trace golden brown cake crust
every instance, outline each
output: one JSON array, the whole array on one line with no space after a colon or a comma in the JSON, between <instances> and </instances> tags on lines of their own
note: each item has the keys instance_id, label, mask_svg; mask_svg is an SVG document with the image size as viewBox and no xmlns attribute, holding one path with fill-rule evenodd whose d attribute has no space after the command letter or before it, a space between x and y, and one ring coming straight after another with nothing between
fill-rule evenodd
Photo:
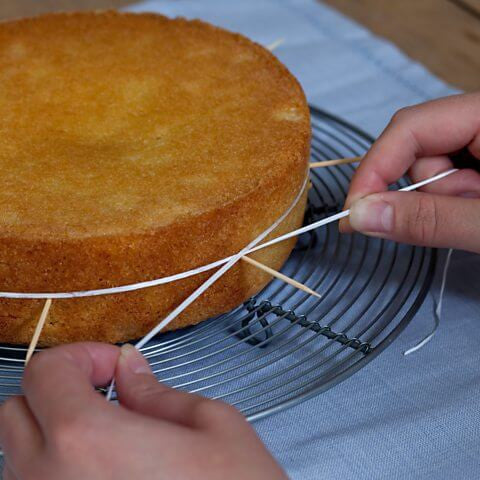
<instances>
[{"instance_id":1,"label":"golden brown cake crust","mask_svg":"<svg viewBox=\"0 0 480 480\"><path fill-rule=\"evenodd\" d=\"M0 24L0 282L0 290L45 292L95 289L143 281L188 270L237 252L282 214L296 196L305 178L310 136L309 111L300 85L282 64L268 51L243 37L198 21L172 20L156 15L140 15L107 12L50 15ZM207 274L179 282L127 294L71 300L55 301L42 337L43 345L87 339L115 342L142 336L206 278ZM248 266L238 265L175 321L171 328L189 325L232 308L260 289L269 278ZM0 341L24 343L30 340L42 302L26 300L0 300ZM279 269L293 247L291 240L256 255L258 259ZM293 229L302 222L305 197L276 233Z\"/></svg>"}]
</instances>

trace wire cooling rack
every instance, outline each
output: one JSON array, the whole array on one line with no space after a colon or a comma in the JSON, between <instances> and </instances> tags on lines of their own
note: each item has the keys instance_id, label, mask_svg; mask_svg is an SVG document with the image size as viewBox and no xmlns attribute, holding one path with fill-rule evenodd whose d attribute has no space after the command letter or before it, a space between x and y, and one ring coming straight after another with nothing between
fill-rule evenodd
<instances>
[{"instance_id":1,"label":"wire cooling rack","mask_svg":"<svg viewBox=\"0 0 480 480\"><path fill-rule=\"evenodd\" d=\"M432 280L436 255L434 250L414 247L357 235L340 236L336 224L302 235L283 269L285 273L321 293L321 300L274 279L262 292L231 312L181 331L161 335L142 349L159 380L174 387L225 401L237 407L252 421L296 404L328 389L350 376L373 359L396 338L409 322L423 302ZM324 111L311 107L313 135L311 156L313 161L362 155L374 140L359 129ZM348 165L317 169L311 172L312 185L304 223L312 223L341 209L354 168ZM0 401L11 395L19 394L26 348L0 344ZM394 188L405 186L408 181L402 180Z\"/></svg>"}]
</instances>

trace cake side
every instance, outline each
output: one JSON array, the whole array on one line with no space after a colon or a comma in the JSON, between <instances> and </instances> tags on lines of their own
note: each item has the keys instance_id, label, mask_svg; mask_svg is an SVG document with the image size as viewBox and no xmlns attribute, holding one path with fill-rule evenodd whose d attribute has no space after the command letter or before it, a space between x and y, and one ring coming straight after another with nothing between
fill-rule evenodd
<instances>
[{"instance_id":1,"label":"cake side","mask_svg":"<svg viewBox=\"0 0 480 480\"><path fill-rule=\"evenodd\" d=\"M155 287L128 293L75 299L55 300L40 339L40 345L47 346L76 341L90 340L114 343L129 340L143 336L208 278L211 273L207 272L186 279ZM268 275L240 261L201 296L180 316L168 326L167 330L185 327L230 310L243 302L263 288L272 278ZM285 202L283 185L277 191L269 192L269 200L256 199L254 210L265 208L263 212L256 211L253 215L246 204L234 213L241 221L229 224L229 238L238 238L238 244L232 248L212 248L212 244L207 244L205 248L195 247L196 237L190 236L191 246L199 257L215 260L237 252L247 244L258 232L253 233L251 225L263 229L273 222L264 211L278 213ZM0 299L0 338L3 343L27 344L30 340L43 305L41 300ZM259 261L279 270L290 254L296 239L289 240L257 252L252 256ZM273 238L299 227L302 223L306 201L307 190L291 213L268 238ZM173 253L168 245L168 251L151 253L151 263L157 259L172 258ZM95 268L95 262L87 262L89 268ZM211 219L211 227L215 226L215 220Z\"/></svg>"}]
</instances>

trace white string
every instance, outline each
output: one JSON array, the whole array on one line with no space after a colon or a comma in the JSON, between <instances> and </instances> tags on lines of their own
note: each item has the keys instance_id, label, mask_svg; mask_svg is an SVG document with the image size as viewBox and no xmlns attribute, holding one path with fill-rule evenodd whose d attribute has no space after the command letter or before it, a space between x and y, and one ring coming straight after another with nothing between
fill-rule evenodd
<instances>
[{"instance_id":1,"label":"white string","mask_svg":"<svg viewBox=\"0 0 480 480\"><path fill-rule=\"evenodd\" d=\"M232 256L220 269L211 276L173 310L163 320L138 342L134 345L138 350L154 337L158 333L186 309L190 305L205 291L231 268L236 263L254 247L279 226L291 212L300 199L308 182L308 175L307 175L301 189L292 203L284 213L272 224L245 247L236 254ZM107 394L107 401L111 400L113 392L115 378L113 378L109 387Z\"/></svg>"},{"instance_id":2,"label":"white string","mask_svg":"<svg viewBox=\"0 0 480 480\"><path fill-rule=\"evenodd\" d=\"M286 239L314 229L333 222L350 215L350 210L343 211L331 216L276 238L259 246L254 246L269 234L288 214L293 207L293 204L286 213L269 228L238 253L232 256L225 265L208 279L187 298L144 337L134 346L138 349L141 348L180 314L184 310L192 303L208 288L230 268L243 256L257 250L274 244ZM443 178L457 171L453 169L413 185L400 189L400 191L410 191ZM109 402L112 396L115 383L115 379L112 379L106 397Z\"/></svg>"},{"instance_id":3,"label":"white string","mask_svg":"<svg viewBox=\"0 0 480 480\"><path fill-rule=\"evenodd\" d=\"M215 268L225 264L237 255L233 255L228 257L194 269L165 277L157 279L121 286L102 289L67 292L34 293L12 292L0 292L0 298L31 299L61 299L87 297L123 293L152 287L183 279ZM336 214L300 228L249 249L243 254L249 254L280 242L334 222L346 217L350 214L350 210L346 210ZM457 169L452 169L412 185L410 185L399 190L405 192L414 190L444 178L458 171ZM292 208L297 203L306 184L305 182L303 189L290 208Z\"/></svg>"},{"instance_id":4,"label":"white string","mask_svg":"<svg viewBox=\"0 0 480 480\"><path fill-rule=\"evenodd\" d=\"M404 354L405 356L417 351L427 344L433 337L435 335L440 323L442 312L443 303L445 291L448 275L453 249L449 249L448 251L443 270L441 284L438 301L433 311L434 325L432 332L428 335L416 345L405 351Z\"/></svg>"},{"instance_id":5,"label":"white string","mask_svg":"<svg viewBox=\"0 0 480 480\"><path fill-rule=\"evenodd\" d=\"M438 318L441 318L443 303L444 296L448 275L449 269L451 262L451 258L453 253L453 249L449 249L447 255L443 272L442 277L441 287L440 289L439 298L435 312Z\"/></svg>"}]
</instances>

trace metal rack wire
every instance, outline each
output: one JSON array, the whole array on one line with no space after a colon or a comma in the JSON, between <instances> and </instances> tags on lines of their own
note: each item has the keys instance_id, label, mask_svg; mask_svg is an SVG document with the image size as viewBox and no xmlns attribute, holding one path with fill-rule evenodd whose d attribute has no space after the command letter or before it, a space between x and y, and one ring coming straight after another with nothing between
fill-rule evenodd
<instances>
[{"instance_id":1,"label":"metal rack wire","mask_svg":"<svg viewBox=\"0 0 480 480\"><path fill-rule=\"evenodd\" d=\"M310 296L277 280L273 281L255 297L233 311L188 329L159 336L142 350L147 357L158 379L174 387L226 401L236 406L252 421L293 405L330 388L348 377L372 360L398 336L421 306L432 280L436 255L434 250L403 245L356 235L341 237L335 224L310 233L302 235L282 271L323 294L321 299ZM312 161L364 154L373 139L355 127L319 109L311 107L313 132ZM305 222L310 223L340 210L354 169L348 165L313 170L311 177L312 182ZM22 347L0 345L0 400L20 392L20 384L26 350ZM403 179L396 187L407 185Z\"/></svg>"}]
</instances>

